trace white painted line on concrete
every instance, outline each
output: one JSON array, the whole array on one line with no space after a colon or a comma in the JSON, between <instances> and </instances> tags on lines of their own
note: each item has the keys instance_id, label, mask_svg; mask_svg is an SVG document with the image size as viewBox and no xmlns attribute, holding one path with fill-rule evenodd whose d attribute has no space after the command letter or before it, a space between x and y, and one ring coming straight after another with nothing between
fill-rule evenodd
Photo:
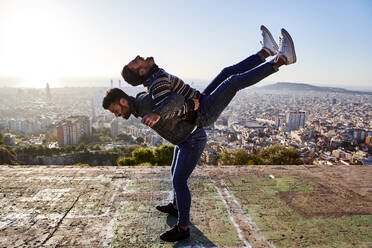
<instances>
[{"instance_id":1,"label":"white painted line on concrete","mask_svg":"<svg viewBox=\"0 0 372 248\"><path fill-rule=\"evenodd\" d=\"M113 217L110 221L107 227L106 236L104 241L103 242L103 246L101 247L109 247L111 244L113 240L115 229L114 231L115 223L116 223L118 218L120 215L120 210L124 202L120 200L119 205Z\"/></svg>"},{"instance_id":2,"label":"white painted line on concrete","mask_svg":"<svg viewBox=\"0 0 372 248\"><path fill-rule=\"evenodd\" d=\"M167 199L164 200L166 201L173 201L173 191L165 191L169 194L168 195Z\"/></svg>"},{"instance_id":3,"label":"white painted line on concrete","mask_svg":"<svg viewBox=\"0 0 372 248\"><path fill-rule=\"evenodd\" d=\"M50 214L44 215L46 214L41 214L35 215L38 213L11 213L13 214L8 214L8 215L2 218L2 222L4 219L9 220L14 220L23 219L21 220L30 219L57 219L62 217L64 215L62 214Z\"/></svg>"},{"instance_id":4,"label":"white painted line on concrete","mask_svg":"<svg viewBox=\"0 0 372 248\"><path fill-rule=\"evenodd\" d=\"M24 202L27 201L55 201L59 199L63 194L71 190L71 188L57 189L48 189L48 188L40 191L32 197L20 199L20 201Z\"/></svg>"},{"instance_id":5,"label":"white painted line on concrete","mask_svg":"<svg viewBox=\"0 0 372 248\"><path fill-rule=\"evenodd\" d=\"M223 196L221 191L218 186L217 186L215 181L213 179L214 186L216 189L221 199L225 206L228 213L229 218L232 223L234 226L238 234L238 236L243 243L244 243L246 248L252 248L252 247L248 241L243 237L242 231L239 226L236 222L234 217L231 212L227 203Z\"/></svg>"},{"instance_id":6,"label":"white painted line on concrete","mask_svg":"<svg viewBox=\"0 0 372 248\"><path fill-rule=\"evenodd\" d=\"M120 214L120 210L124 201L120 201L119 204L118 208L117 208L113 217L109 223L106 230L105 240L103 242L103 247L107 247L111 245L112 241L113 240L115 223L116 223L118 218ZM127 188L129 184L128 180L123 190L124 194L127 190Z\"/></svg>"},{"instance_id":7,"label":"white painted line on concrete","mask_svg":"<svg viewBox=\"0 0 372 248\"><path fill-rule=\"evenodd\" d=\"M2 223L4 221L13 220L29 218L38 219L56 219L60 218L64 215L62 214L52 214L54 213L48 214L41 214L35 215L36 213L23 214L21 213L11 213L13 214L9 214L1 219ZM123 184L124 180L118 180L118 181L114 190L114 192L107 207L105 212L103 214L95 215L74 215L70 213L68 213L68 214L65 218L73 219L74 218L97 218L106 217L110 211L113 204L114 199L119 192L119 187ZM28 202L29 199L24 200Z\"/></svg>"},{"instance_id":8,"label":"white painted line on concrete","mask_svg":"<svg viewBox=\"0 0 372 248\"><path fill-rule=\"evenodd\" d=\"M54 180L65 181L112 181L111 178L97 177L74 177L70 176L58 177L49 177L45 176L33 177L27 176L29 177L0 177L0 180L20 180L24 182L26 182L34 180L43 180L50 181Z\"/></svg>"},{"instance_id":9,"label":"white painted line on concrete","mask_svg":"<svg viewBox=\"0 0 372 248\"><path fill-rule=\"evenodd\" d=\"M98 218L107 216L110 211L113 204L114 199L118 193L120 188L124 181L125 180L118 180L118 181L114 190L114 192L107 207L105 212L103 214L95 215L73 215L69 213L66 217L67 218ZM125 187L126 189L127 185L127 183Z\"/></svg>"},{"instance_id":10,"label":"white painted line on concrete","mask_svg":"<svg viewBox=\"0 0 372 248\"><path fill-rule=\"evenodd\" d=\"M147 194L156 193L162 193L167 194L167 198L163 200L143 200L140 202L156 202L169 201L173 201L173 190L169 190L151 191L138 191L135 189L127 189L126 187L126 191L122 193L149 193ZM129 179L127 185L130 187L132 187L134 181L148 181L148 179L135 179L133 180ZM155 180L158 181L164 181L171 182L171 180L169 179L156 178Z\"/></svg>"},{"instance_id":11,"label":"white painted line on concrete","mask_svg":"<svg viewBox=\"0 0 372 248\"><path fill-rule=\"evenodd\" d=\"M0 221L0 230L6 227L13 222L15 221L13 220L8 219L4 221Z\"/></svg>"},{"instance_id":12,"label":"white painted line on concrete","mask_svg":"<svg viewBox=\"0 0 372 248\"><path fill-rule=\"evenodd\" d=\"M235 211L239 214L240 220L244 221L247 226L252 230L254 231L254 235L257 240L265 242L268 245L273 248L275 247L273 244L266 240L264 236L261 232L256 224L243 209L240 204L236 199L233 194L229 191L223 179L220 179L220 183L223 188L224 192L227 196L227 197L233 201L236 206Z\"/></svg>"}]
</instances>

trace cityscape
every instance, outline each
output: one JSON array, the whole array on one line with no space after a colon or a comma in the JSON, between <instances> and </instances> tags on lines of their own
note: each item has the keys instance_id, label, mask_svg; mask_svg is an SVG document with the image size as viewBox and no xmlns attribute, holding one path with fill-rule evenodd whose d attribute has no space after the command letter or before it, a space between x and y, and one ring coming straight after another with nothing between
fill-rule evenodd
<instances>
[{"instance_id":1,"label":"cityscape","mask_svg":"<svg viewBox=\"0 0 372 248\"><path fill-rule=\"evenodd\" d=\"M31 247L200 248L349 247L372 248L372 60L367 51L372 40L372 0L348 1L296 1L292 0L274 1L190 1L69 0L61 1L39 0L0 0L0 247Z\"/></svg>"},{"instance_id":2,"label":"cityscape","mask_svg":"<svg viewBox=\"0 0 372 248\"><path fill-rule=\"evenodd\" d=\"M287 147L294 147L299 153L303 164L330 165L371 164L372 150L371 138L372 134L372 94L360 92L327 90L304 90L310 85L302 84L280 83L262 87L253 87L240 91L213 126L207 127L208 142L199 164L218 165L217 157L224 150L243 150L251 154L257 154L260 150L277 144ZM5 144L10 147L43 146L50 148L84 145L93 146L103 151L118 150L133 146L156 148L162 144L170 144L151 129L132 116L127 120L115 118L113 114L103 109L101 103L107 88L101 87L91 87L51 88L48 83L44 89L20 88L2 88L0 102L0 125ZM142 88L123 87L128 94L135 96ZM108 87L122 87L121 81L109 80ZM107 133L96 139L92 139L93 133L98 131ZM287 86L297 86L296 91ZM68 163L60 159L58 163ZM56 163L52 158L49 163ZM88 163L83 160L79 163Z\"/></svg>"}]
</instances>

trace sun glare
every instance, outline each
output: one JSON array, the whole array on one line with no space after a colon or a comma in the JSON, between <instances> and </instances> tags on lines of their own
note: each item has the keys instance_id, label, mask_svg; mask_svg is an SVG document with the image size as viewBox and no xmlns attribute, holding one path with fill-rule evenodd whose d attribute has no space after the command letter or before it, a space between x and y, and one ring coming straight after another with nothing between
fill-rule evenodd
<instances>
[{"instance_id":1,"label":"sun glare","mask_svg":"<svg viewBox=\"0 0 372 248\"><path fill-rule=\"evenodd\" d=\"M76 32L73 27L73 20L56 1L49 1L35 3L31 1L21 1L13 4L9 6L9 14L4 18L7 23L5 33L7 34L2 41L3 49L0 48L0 53L7 58L5 63L0 65L9 73L24 79L20 87L45 87L47 82L52 85L56 78L63 76L67 72L71 72L71 56L76 52L76 48L72 46L74 40L71 39L71 34Z\"/></svg>"}]
</instances>

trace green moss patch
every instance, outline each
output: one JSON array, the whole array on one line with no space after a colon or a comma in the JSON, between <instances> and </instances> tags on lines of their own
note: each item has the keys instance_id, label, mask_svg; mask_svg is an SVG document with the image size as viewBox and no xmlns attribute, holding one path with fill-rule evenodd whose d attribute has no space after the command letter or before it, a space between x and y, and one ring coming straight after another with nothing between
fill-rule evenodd
<instances>
[{"instance_id":1,"label":"green moss patch","mask_svg":"<svg viewBox=\"0 0 372 248\"><path fill-rule=\"evenodd\" d=\"M252 176L245 178L238 178L226 180L228 188L238 200L246 211L254 220L266 238L273 243L277 247L365 247L372 244L372 215L355 215L346 217L332 218L328 217L324 218L305 218L281 199L281 194L288 194L297 198L292 203L299 208L317 204L309 201L316 201L318 185L310 180L296 177L285 177L272 179L268 178L260 178ZM321 212L326 210L320 208L315 211Z\"/></svg>"}]
</instances>

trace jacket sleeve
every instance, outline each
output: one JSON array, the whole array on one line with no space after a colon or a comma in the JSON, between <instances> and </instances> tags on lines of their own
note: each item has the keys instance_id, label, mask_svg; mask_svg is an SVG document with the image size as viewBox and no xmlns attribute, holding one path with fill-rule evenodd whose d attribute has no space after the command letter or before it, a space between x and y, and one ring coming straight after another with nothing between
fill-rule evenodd
<instances>
[{"instance_id":1,"label":"jacket sleeve","mask_svg":"<svg viewBox=\"0 0 372 248\"><path fill-rule=\"evenodd\" d=\"M190 111L194 111L194 100L190 99L185 100L184 96L171 91L171 82L166 77L156 81L150 88L150 93L154 101L154 107L153 112L159 114L161 118L165 119L172 118L176 116L180 116L185 114Z\"/></svg>"}]
</instances>

